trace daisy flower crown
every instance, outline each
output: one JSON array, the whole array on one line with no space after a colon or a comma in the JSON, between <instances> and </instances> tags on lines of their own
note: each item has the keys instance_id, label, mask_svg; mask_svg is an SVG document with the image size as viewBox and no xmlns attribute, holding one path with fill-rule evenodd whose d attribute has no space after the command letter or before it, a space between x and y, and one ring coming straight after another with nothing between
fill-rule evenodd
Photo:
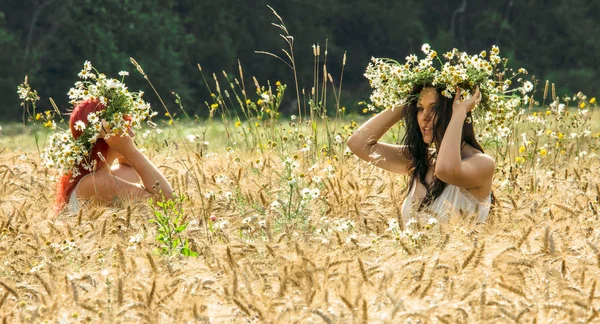
<instances>
[{"instance_id":1,"label":"daisy flower crown","mask_svg":"<svg viewBox=\"0 0 600 324\"><path fill-rule=\"evenodd\" d=\"M472 94L478 85L483 96L476 113L483 113L485 122L502 128L503 121L513 116L516 108L529 102L529 94L534 86L532 82L523 80L519 75L524 75L528 72L522 68L515 71L507 67L508 60L499 56L501 50L495 45L489 52L483 51L477 55L470 55L455 48L451 51L443 54L443 59L427 44L423 44L421 48L426 57L420 59L414 54L407 56L404 64L391 59L381 58L372 58L366 70L365 76L374 90L370 96L371 102L368 106L368 110L389 109L415 100L417 95L412 94L413 88L418 85L429 85L442 89L442 95L449 98L453 98L458 87L462 92L461 96L465 99Z\"/></svg>"},{"instance_id":2,"label":"daisy flower crown","mask_svg":"<svg viewBox=\"0 0 600 324\"><path fill-rule=\"evenodd\" d=\"M76 82L74 86L68 93L71 105L75 106L88 100L96 100L106 108L87 114L87 123L80 120L75 122L74 129L82 133L76 140L69 129L58 131L50 137L49 144L45 149L42 156L43 164L48 168L57 170L60 175L69 174L74 178L80 175L80 165L84 170L91 171L95 169L95 157L91 156L92 149L96 142L101 136L102 120L106 121L112 131L104 137L113 136L119 134L125 134L128 128L140 129L143 121L154 116L158 113L152 111L149 104L142 99L144 91L130 92L123 81L128 72L120 71L121 80L107 78L105 74L98 72L89 61L85 61L83 70L78 75L81 80Z\"/></svg>"}]
</instances>

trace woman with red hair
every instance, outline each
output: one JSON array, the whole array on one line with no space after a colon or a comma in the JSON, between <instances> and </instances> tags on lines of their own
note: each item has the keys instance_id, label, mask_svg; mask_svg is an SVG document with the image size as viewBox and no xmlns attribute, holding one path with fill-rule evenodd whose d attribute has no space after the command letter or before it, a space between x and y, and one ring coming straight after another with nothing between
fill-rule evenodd
<instances>
[{"instance_id":1,"label":"woman with red hair","mask_svg":"<svg viewBox=\"0 0 600 324\"><path fill-rule=\"evenodd\" d=\"M126 133L112 132L106 122L102 122L103 129L100 133L100 138L95 139L85 163L81 162L76 167L78 171L65 174L58 180L56 208L57 213L67 207L70 212L78 212L80 208L80 201L91 201L102 204L107 204L118 198L142 198L156 196L163 198L171 198L173 190L166 178L135 145L132 138L135 134L129 127ZM83 133L83 129L89 124L88 117L92 113L103 111L106 107L100 100L92 98L79 103L71 113L69 125L72 136L76 141ZM85 166L94 165L93 169ZM107 133L112 135L105 137Z\"/></svg>"}]
</instances>

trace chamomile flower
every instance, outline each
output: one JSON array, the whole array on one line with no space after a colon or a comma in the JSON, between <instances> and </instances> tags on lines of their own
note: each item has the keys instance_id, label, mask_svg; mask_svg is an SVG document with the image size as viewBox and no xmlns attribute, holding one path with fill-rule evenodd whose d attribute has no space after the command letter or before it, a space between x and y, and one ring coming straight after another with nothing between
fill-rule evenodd
<instances>
[{"instance_id":1,"label":"chamomile flower","mask_svg":"<svg viewBox=\"0 0 600 324\"><path fill-rule=\"evenodd\" d=\"M77 131L84 131L86 128L86 126L84 122L82 121L76 121L74 127Z\"/></svg>"},{"instance_id":2,"label":"chamomile flower","mask_svg":"<svg viewBox=\"0 0 600 324\"><path fill-rule=\"evenodd\" d=\"M533 90L533 86L532 82L528 81L526 81L523 85L523 93L527 93L532 91Z\"/></svg>"},{"instance_id":3,"label":"chamomile flower","mask_svg":"<svg viewBox=\"0 0 600 324\"><path fill-rule=\"evenodd\" d=\"M314 188L310 193L312 198L315 199L319 198L320 196L320 190L318 188Z\"/></svg>"},{"instance_id":4,"label":"chamomile flower","mask_svg":"<svg viewBox=\"0 0 600 324\"><path fill-rule=\"evenodd\" d=\"M276 200L274 201L270 204L270 208L272 209L276 209L280 207L280 203Z\"/></svg>"},{"instance_id":5,"label":"chamomile flower","mask_svg":"<svg viewBox=\"0 0 600 324\"><path fill-rule=\"evenodd\" d=\"M309 188L303 188L301 192L301 196L305 199L307 199L311 198L312 190Z\"/></svg>"},{"instance_id":6,"label":"chamomile flower","mask_svg":"<svg viewBox=\"0 0 600 324\"><path fill-rule=\"evenodd\" d=\"M426 43L422 45L421 49L425 54L429 54L429 53L431 50L431 48L429 44Z\"/></svg>"}]
</instances>

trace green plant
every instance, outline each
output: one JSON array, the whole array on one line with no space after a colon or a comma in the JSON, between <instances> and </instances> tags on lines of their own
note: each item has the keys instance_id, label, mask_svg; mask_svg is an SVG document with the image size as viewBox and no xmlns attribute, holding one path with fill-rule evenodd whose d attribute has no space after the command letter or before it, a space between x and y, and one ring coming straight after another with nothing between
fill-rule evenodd
<instances>
[{"instance_id":1,"label":"green plant","mask_svg":"<svg viewBox=\"0 0 600 324\"><path fill-rule=\"evenodd\" d=\"M185 220L183 210L183 203L185 200L185 195L177 196L172 199L165 199L161 201L154 201L154 199L149 199L149 203L155 217L149 221L157 225L157 232L156 239L160 244L159 250L161 254L171 255L174 253L178 253L182 255L196 257L198 254L189 247L187 238L183 238L181 234L186 229L188 224Z\"/></svg>"}]
</instances>

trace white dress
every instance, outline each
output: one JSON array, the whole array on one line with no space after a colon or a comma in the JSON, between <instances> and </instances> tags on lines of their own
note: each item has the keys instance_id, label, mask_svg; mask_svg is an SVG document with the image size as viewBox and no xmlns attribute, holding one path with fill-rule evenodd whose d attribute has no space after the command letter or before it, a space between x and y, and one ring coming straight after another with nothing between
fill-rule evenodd
<instances>
[{"instance_id":1,"label":"white dress","mask_svg":"<svg viewBox=\"0 0 600 324\"><path fill-rule=\"evenodd\" d=\"M77 196L77 192L79 187L79 185L83 179L92 174L88 174L79 179L79 180L72 191L71 191L67 205L68 211L72 213L78 213L81 207L79 200Z\"/></svg>"},{"instance_id":2,"label":"white dress","mask_svg":"<svg viewBox=\"0 0 600 324\"><path fill-rule=\"evenodd\" d=\"M480 201L476 198L467 190L453 185L447 184L444 190L440 196L431 203L430 210L436 215L438 220L443 221L447 221L450 215L459 214L463 211L469 214L476 214L476 222L485 222L489 214L491 205L491 193L484 201ZM413 201L416 182L412 187L410 192L404 201L402 207L402 214L405 222L409 219L414 205Z\"/></svg>"}]
</instances>

